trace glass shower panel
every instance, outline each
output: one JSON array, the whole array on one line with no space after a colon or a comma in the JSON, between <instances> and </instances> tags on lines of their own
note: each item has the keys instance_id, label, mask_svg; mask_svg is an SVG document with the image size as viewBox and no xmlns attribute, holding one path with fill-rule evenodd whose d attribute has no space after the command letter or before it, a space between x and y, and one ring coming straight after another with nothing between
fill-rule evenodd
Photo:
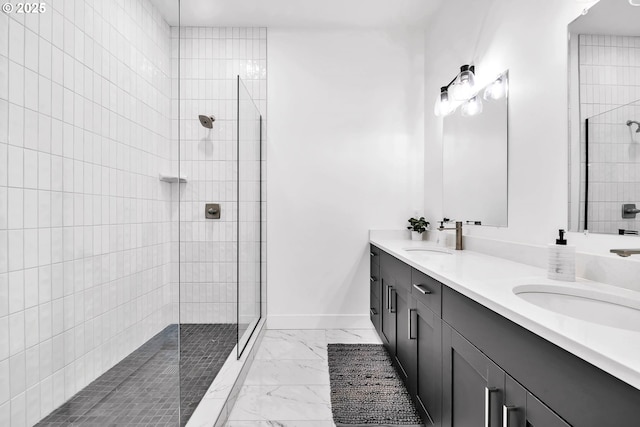
<instances>
[{"instance_id":1,"label":"glass shower panel","mask_svg":"<svg viewBox=\"0 0 640 427\"><path fill-rule=\"evenodd\" d=\"M639 230L636 216L623 213L624 204L637 204L640 199L640 187L637 183L640 178L639 168L640 160L640 100L638 100L586 119L585 124L586 129L581 164L582 187L580 209L580 229L596 233L619 234L636 234Z\"/></svg>"},{"instance_id":2,"label":"glass shower panel","mask_svg":"<svg viewBox=\"0 0 640 427\"><path fill-rule=\"evenodd\" d=\"M261 317L261 223L261 174L262 117L242 79L238 75L237 82L238 105L237 138L238 166L237 172L238 180L238 255L237 310L238 358L241 355L252 333Z\"/></svg>"}]
</instances>

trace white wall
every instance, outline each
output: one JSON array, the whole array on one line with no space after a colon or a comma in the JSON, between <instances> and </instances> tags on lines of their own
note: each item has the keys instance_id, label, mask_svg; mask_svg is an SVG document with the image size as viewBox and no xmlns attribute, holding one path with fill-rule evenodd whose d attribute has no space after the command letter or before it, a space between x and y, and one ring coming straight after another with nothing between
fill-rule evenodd
<instances>
[{"instance_id":1,"label":"white wall","mask_svg":"<svg viewBox=\"0 0 640 427\"><path fill-rule=\"evenodd\" d=\"M170 185L158 182L158 171L169 162L170 108L170 50L169 27L147 0L127 2L48 2L45 14L0 14L0 213L0 425L33 425L168 324Z\"/></svg>"},{"instance_id":2,"label":"white wall","mask_svg":"<svg viewBox=\"0 0 640 427\"><path fill-rule=\"evenodd\" d=\"M269 68L268 93L269 124L267 185L269 197L267 223L269 264L267 274L269 286L267 290L269 327L344 327L369 325L368 314L368 229L399 228L422 207L423 107L423 53L422 34L377 30L306 30L270 29L268 42Z\"/></svg>"},{"instance_id":3,"label":"white wall","mask_svg":"<svg viewBox=\"0 0 640 427\"><path fill-rule=\"evenodd\" d=\"M440 86L449 82L462 64L475 63L480 83L487 82L504 70L509 69L510 88L509 99L509 223L507 228L480 227L466 226L467 234L534 244L551 243L559 228L566 228L568 213L568 175L567 26L586 5L572 0L544 0L533 2L505 0L482 0L478 1L450 0L443 4L426 32L425 43L425 96L427 105L434 101ZM425 111L425 195L438 194L441 187L442 138L440 121L428 107ZM425 199L425 209L429 219L442 217L441 197Z\"/></svg>"}]
</instances>

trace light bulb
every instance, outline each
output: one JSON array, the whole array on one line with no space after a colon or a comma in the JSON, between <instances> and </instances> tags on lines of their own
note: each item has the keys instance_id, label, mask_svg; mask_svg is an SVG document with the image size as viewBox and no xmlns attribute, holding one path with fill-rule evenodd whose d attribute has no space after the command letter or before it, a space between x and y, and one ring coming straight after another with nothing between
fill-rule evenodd
<instances>
[{"instance_id":1,"label":"light bulb","mask_svg":"<svg viewBox=\"0 0 640 427\"><path fill-rule=\"evenodd\" d=\"M483 109L483 106L481 101L477 96L473 96L473 97L463 104L461 108L461 113L463 117L468 117L477 115L481 113Z\"/></svg>"},{"instance_id":2,"label":"light bulb","mask_svg":"<svg viewBox=\"0 0 640 427\"><path fill-rule=\"evenodd\" d=\"M434 114L439 117L443 117L449 115L455 111L455 107L454 103L450 100L447 87L442 87L439 95L436 100L434 108Z\"/></svg>"},{"instance_id":3,"label":"light bulb","mask_svg":"<svg viewBox=\"0 0 640 427\"><path fill-rule=\"evenodd\" d=\"M633 6L640 6L640 0L629 0L629 4Z\"/></svg>"},{"instance_id":4,"label":"light bulb","mask_svg":"<svg viewBox=\"0 0 640 427\"><path fill-rule=\"evenodd\" d=\"M507 80L503 74L494 81L494 82L487 86L482 97L486 100L497 100L506 97L508 90L508 84Z\"/></svg>"},{"instance_id":5,"label":"light bulb","mask_svg":"<svg viewBox=\"0 0 640 427\"><path fill-rule=\"evenodd\" d=\"M467 100L473 95L475 86L475 81L474 68L468 65L463 65L460 69L460 73L457 78L453 86L453 98L457 100Z\"/></svg>"}]
</instances>

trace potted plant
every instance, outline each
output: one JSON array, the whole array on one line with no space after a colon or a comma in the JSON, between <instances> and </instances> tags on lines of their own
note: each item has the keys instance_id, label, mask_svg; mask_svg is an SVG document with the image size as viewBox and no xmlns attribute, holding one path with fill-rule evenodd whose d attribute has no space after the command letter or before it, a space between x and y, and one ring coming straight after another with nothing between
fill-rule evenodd
<instances>
[{"instance_id":1,"label":"potted plant","mask_svg":"<svg viewBox=\"0 0 640 427\"><path fill-rule=\"evenodd\" d=\"M412 217L407 221L411 224L406 228L411 230L411 240L422 240L422 233L428 229L429 223L423 216L418 219Z\"/></svg>"}]
</instances>

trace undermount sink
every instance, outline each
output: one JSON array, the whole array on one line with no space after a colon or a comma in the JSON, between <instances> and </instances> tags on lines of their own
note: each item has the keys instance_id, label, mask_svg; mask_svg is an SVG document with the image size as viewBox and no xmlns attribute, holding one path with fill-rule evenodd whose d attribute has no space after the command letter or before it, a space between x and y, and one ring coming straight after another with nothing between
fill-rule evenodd
<instances>
[{"instance_id":1,"label":"undermount sink","mask_svg":"<svg viewBox=\"0 0 640 427\"><path fill-rule=\"evenodd\" d=\"M516 287L512 290L517 296L530 303L554 312L582 320L606 326L635 331L640 331L640 300L627 298L620 296L594 290L552 285L525 285Z\"/></svg>"},{"instance_id":2,"label":"undermount sink","mask_svg":"<svg viewBox=\"0 0 640 427\"><path fill-rule=\"evenodd\" d=\"M408 252L427 253L442 254L451 255L451 251L448 250L444 248L428 247L410 247L408 248L403 248L403 250Z\"/></svg>"}]
</instances>

